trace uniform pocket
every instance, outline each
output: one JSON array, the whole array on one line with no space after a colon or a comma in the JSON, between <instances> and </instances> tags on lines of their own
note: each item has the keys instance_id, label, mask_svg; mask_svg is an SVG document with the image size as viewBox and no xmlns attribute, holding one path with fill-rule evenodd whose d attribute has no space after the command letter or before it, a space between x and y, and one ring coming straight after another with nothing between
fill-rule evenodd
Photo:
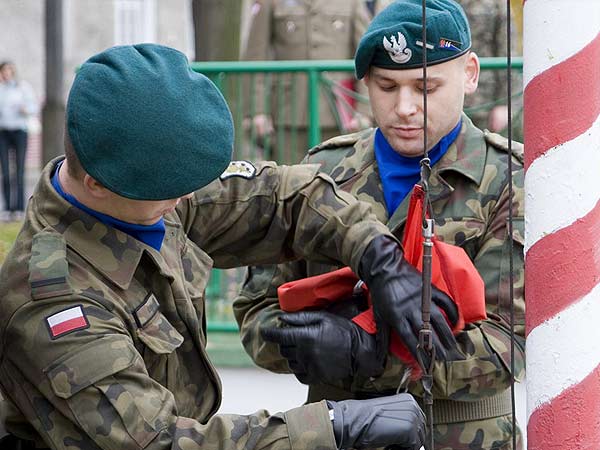
<instances>
[{"instance_id":1,"label":"uniform pocket","mask_svg":"<svg viewBox=\"0 0 600 450\"><path fill-rule=\"evenodd\" d=\"M294 53L298 52L298 47L292 46L306 46L307 19L301 6L282 6L274 8L273 19L273 31L274 35L272 39L276 46L280 51L287 50ZM285 57L285 55L280 55L284 59L290 59Z\"/></svg>"},{"instance_id":2,"label":"uniform pocket","mask_svg":"<svg viewBox=\"0 0 600 450\"><path fill-rule=\"evenodd\" d=\"M503 329L493 321L489 320L481 323L481 328L489 344L504 365L506 371L510 373L511 367L511 357L510 336L509 331ZM515 371L514 375L515 381L520 382L523 380L525 373L525 339L519 335L515 335L514 367Z\"/></svg>"},{"instance_id":3,"label":"uniform pocket","mask_svg":"<svg viewBox=\"0 0 600 450\"><path fill-rule=\"evenodd\" d=\"M464 349L468 349L468 354L464 360L450 361L446 362L446 380L440 380L446 384L445 394L446 398L466 401L479 399L483 396L492 396L504 391L507 387L510 379L503 362L490 345L479 326L469 326L459 338Z\"/></svg>"},{"instance_id":4,"label":"uniform pocket","mask_svg":"<svg viewBox=\"0 0 600 450\"><path fill-rule=\"evenodd\" d=\"M184 338L166 318L162 313L157 312L147 323L143 328L138 328L137 333L140 340L156 354L170 354L183 343Z\"/></svg>"},{"instance_id":5,"label":"uniform pocket","mask_svg":"<svg viewBox=\"0 0 600 450\"><path fill-rule=\"evenodd\" d=\"M103 448L111 449L132 448L145 448L167 426L161 411L165 398L160 398L155 402L149 402L145 395L154 387L145 373L142 361L129 339L122 335L107 335L64 355L44 370L55 396L65 401L71 411L73 421L87 433L93 441Z\"/></svg>"},{"instance_id":6,"label":"uniform pocket","mask_svg":"<svg viewBox=\"0 0 600 450\"><path fill-rule=\"evenodd\" d=\"M436 220L435 235L445 243L462 247L470 258L473 259L477 251L477 244L480 238L484 233L486 225L480 218L462 218L458 219L448 218L440 218Z\"/></svg>"},{"instance_id":7,"label":"uniform pocket","mask_svg":"<svg viewBox=\"0 0 600 450\"><path fill-rule=\"evenodd\" d=\"M134 362L136 355L128 341L120 335L114 336L109 335L83 346L61 358L44 370L56 395L61 398L67 399L100 380L131 366Z\"/></svg>"}]
</instances>

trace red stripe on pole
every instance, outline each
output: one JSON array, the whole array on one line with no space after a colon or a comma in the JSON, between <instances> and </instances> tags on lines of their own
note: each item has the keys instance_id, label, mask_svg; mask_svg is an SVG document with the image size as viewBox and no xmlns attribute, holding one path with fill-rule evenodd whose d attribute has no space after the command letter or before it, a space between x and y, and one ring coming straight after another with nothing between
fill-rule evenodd
<instances>
[{"instance_id":1,"label":"red stripe on pole","mask_svg":"<svg viewBox=\"0 0 600 450\"><path fill-rule=\"evenodd\" d=\"M600 113L600 89L595 87L600 79L600 33L588 45L575 55L542 73L530 81L524 91L524 108L527 117L524 123L525 151L525 168L527 169L532 162L551 148L568 141L580 135L592 125Z\"/></svg>"},{"instance_id":2,"label":"red stripe on pole","mask_svg":"<svg viewBox=\"0 0 600 450\"><path fill-rule=\"evenodd\" d=\"M600 365L592 373L579 383L566 389L558 396L548 403L541 406L530 415L527 430L528 440L528 450L598 449L600 441Z\"/></svg>"},{"instance_id":3,"label":"red stripe on pole","mask_svg":"<svg viewBox=\"0 0 600 450\"><path fill-rule=\"evenodd\" d=\"M525 286L527 286L527 305L526 326L527 334L537 326L558 313L591 291L600 281L600 200L591 212L567 227L545 237L534 244L526 254L527 267L525 274Z\"/></svg>"}]
</instances>

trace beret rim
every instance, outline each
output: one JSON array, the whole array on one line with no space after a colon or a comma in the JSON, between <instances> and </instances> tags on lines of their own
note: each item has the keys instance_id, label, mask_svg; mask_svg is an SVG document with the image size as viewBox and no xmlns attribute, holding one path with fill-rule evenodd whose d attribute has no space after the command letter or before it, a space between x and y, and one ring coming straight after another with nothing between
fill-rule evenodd
<instances>
[{"instance_id":1,"label":"beret rim","mask_svg":"<svg viewBox=\"0 0 600 450\"><path fill-rule=\"evenodd\" d=\"M227 167L232 157L234 137L233 120L227 102L220 91L207 76L192 71L186 56L179 50L156 44L138 44L112 47L89 58L79 69L69 95L66 114L66 131L76 154L84 170L110 191L122 197L137 200L165 200L181 197L207 185L219 177Z\"/></svg>"},{"instance_id":2,"label":"beret rim","mask_svg":"<svg viewBox=\"0 0 600 450\"><path fill-rule=\"evenodd\" d=\"M399 68L397 64L390 64L390 66L386 66L381 64L371 64L365 67L365 69L362 74L357 71L356 72L357 79L363 79L370 67L376 67L393 70L407 70L412 69L419 68L423 67L423 62L411 64L406 64ZM444 63L458 58L466 54L470 51L472 47L470 46L459 53L455 53L443 59L433 60L434 61L427 60L427 66L428 67Z\"/></svg>"}]
</instances>

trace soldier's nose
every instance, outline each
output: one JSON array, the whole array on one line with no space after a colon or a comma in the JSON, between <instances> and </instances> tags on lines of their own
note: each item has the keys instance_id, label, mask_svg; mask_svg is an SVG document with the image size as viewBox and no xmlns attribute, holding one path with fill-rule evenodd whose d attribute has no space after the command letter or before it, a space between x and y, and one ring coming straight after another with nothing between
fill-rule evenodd
<instances>
[{"instance_id":1,"label":"soldier's nose","mask_svg":"<svg viewBox=\"0 0 600 450\"><path fill-rule=\"evenodd\" d=\"M417 111L417 105L411 93L405 90L400 89L396 100L395 111L398 116L403 117L409 116L413 114Z\"/></svg>"}]
</instances>

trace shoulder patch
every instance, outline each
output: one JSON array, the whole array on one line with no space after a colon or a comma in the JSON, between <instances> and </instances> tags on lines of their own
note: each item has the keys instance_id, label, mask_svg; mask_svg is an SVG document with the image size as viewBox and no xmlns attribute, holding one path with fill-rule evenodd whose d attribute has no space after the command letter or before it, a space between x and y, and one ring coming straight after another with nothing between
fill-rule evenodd
<instances>
[{"instance_id":1,"label":"shoulder patch","mask_svg":"<svg viewBox=\"0 0 600 450\"><path fill-rule=\"evenodd\" d=\"M231 161L229 165L225 171L220 175L220 179L223 180L232 177L240 177L248 179L255 178L257 170L253 164L248 161L244 160L240 160L238 161Z\"/></svg>"},{"instance_id":2,"label":"shoulder patch","mask_svg":"<svg viewBox=\"0 0 600 450\"><path fill-rule=\"evenodd\" d=\"M68 263L66 257L66 243L62 235L52 232L40 232L33 237L31 256L29 262L29 279L31 290L32 299L42 299L60 296L72 293L72 290L68 282Z\"/></svg>"},{"instance_id":3,"label":"shoulder patch","mask_svg":"<svg viewBox=\"0 0 600 450\"><path fill-rule=\"evenodd\" d=\"M50 335L53 340L72 332L88 328L90 325L81 305L77 305L60 311L55 313L50 316L46 317L46 322Z\"/></svg>"},{"instance_id":4,"label":"shoulder patch","mask_svg":"<svg viewBox=\"0 0 600 450\"><path fill-rule=\"evenodd\" d=\"M352 146L364 135L372 132L372 128L353 133L334 137L319 144L313 148L309 149L308 154L313 154L318 152L322 150L332 149L336 149L344 147L348 147Z\"/></svg>"},{"instance_id":5,"label":"shoulder patch","mask_svg":"<svg viewBox=\"0 0 600 450\"><path fill-rule=\"evenodd\" d=\"M509 142L507 138L499 134L490 132L489 130L485 130L484 135L485 139L488 144L505 152L508 153L509 149ZM512 154L519 162L524 163L524 147L522 143L517 142L513 140L511 146Z\"/></svg>"}]
</instances>

